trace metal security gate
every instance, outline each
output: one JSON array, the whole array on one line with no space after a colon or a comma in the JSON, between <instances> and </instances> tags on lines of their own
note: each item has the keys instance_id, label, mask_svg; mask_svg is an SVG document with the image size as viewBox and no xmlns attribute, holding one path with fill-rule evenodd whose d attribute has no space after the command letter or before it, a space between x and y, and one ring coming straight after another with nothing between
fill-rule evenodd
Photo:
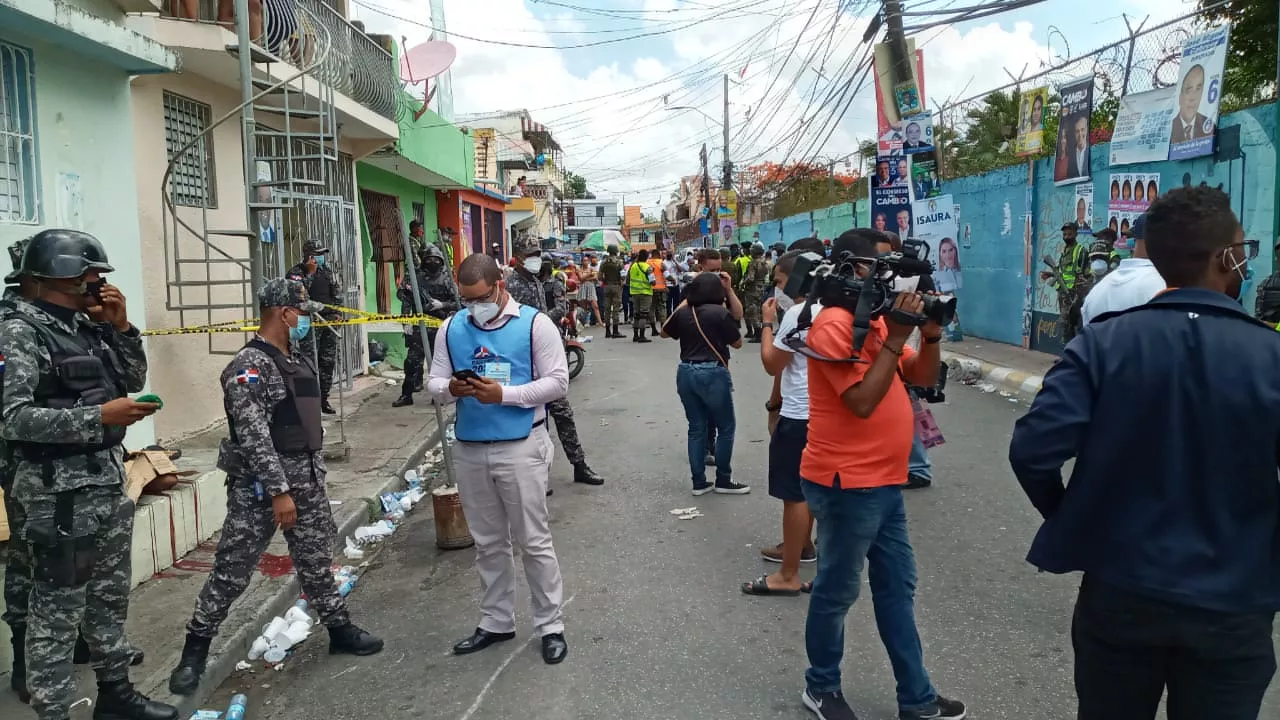
<instances>
[{"instance_id":1,"label":"metal security gate","mask_svg":"<svg viewBox=\"0 0 1280 720\"><path fill-rule=\"evenodd\" d=\"M302 261L302 247L308 240L316 239L330 248L329 265L340 285L339 304L348 308L363 309L363 298L359 288L362 267L359 237L356 230L354 205L340 197L303 195L295 194L284 198L293 207L286 211L282 249L284 260L283 265L286 269ZM354 377L359 373L362 360L364 331L362 326L350 325L336 329L340 339L338 363L335 368L335 382L341 382L345 390L351 390Z\"/></svg>"}]
</instances>

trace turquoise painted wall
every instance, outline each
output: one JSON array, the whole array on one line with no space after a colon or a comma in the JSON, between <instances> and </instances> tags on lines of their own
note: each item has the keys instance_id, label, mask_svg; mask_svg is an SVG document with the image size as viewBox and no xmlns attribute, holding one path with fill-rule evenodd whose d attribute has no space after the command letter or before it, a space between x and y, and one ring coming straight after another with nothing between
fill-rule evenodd
<instances>
[{"instance_id":1,"label":"turquoise painted wall","mask_svg":"<svg viewBox=\"0 0 1280 720\"><path fill-rule=\"evenodd\" d=\"M1052 180L1052 159L1037 161L1031 188L1026 164L947 182L943 189L960 208L960 261L965 282L958 295L960 324L965 334L1017 345L1025 340L1034 348L1054 353L1061 350L1061 330L1057 321L1056 294L1038 278L1045 253L1056 259L1062 248L1061 225L1075 217L1075 185L1056 187ZM1273 192L1276 167L1274 105L1264 105L1228 115L1221 120L1221 127L1240 126L1244 160L1218 163L1212 158L1109 167L1109 143L1093 147L1091 157L1095 228L1105 226L1111 173L1159 173L1161 192L1180 185L1206 183L1226 190L1244 227L1245 238L1262 240L1260 256L1251 263L1258 282L1276 267L1270 236L1275 210ZM780 240L787 243L810 234L835 237L842 228L852 227L847 204L737 229L738 240L749 240L756 229L766 244ZM868 226L865 203L859 203L856 227ZM1031 219L1029 254L1025 228L1028 215ZM1254 296L1251 292L1244 305L1252 311Z\"/></svg>"},{"instance_id":2,"label":"turquoise painted wall","mask_svg":"<svg viewBox=\"0 0 1280 720\"><path fill-rule=\"evenodd\" d=\"M431 228L438 211L434 189L424 187L387 171L358 162L356 166L357 183L360 188L397 197L406 233L409 224L413 219L413 203L417 202L425 205L426 228ZM377 276L375 263L371 260L373 253L367 226L361 221L361 239L364 259L364 285L366 292L365 307L372 311L377 308ZM387 361L396 367L403 367L405 347L402 333L398 332L369 333L369 338L378 340L386 344L388 351ZM390 309L392 313L412 312L412 308L403 311L392 287L390 291ZM394 282L395 270L391 269L389 282ZM361 208L361 218L365 217Z\"/></svg>"}]
</instances>

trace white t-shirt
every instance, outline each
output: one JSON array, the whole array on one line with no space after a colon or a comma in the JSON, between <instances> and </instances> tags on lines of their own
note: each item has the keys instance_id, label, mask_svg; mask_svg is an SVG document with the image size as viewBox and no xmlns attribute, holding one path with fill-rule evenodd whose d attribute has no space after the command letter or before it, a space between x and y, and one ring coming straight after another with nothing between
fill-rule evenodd
<instances>
[{"instance_id":1,"label":"white t-shirt","mask_svg":"<svg viewBox=\"0 0 1280 720\"><path fill-rule=\"evenodd\" d=\"M809 417L809 401L807 371L807 358L794 350L783 341L796 327L805 303L799 302L784 313L775 332L774 343L775 348L791 353L792 357L788 365L783 369L780 382L782 399L781 416L790 419L807 421ZM815 302L812 311L812 318L816 318L822 306ZM799 336L801 340L805 339L807 332L802 332Z\"/></svg>"}]
</instances>

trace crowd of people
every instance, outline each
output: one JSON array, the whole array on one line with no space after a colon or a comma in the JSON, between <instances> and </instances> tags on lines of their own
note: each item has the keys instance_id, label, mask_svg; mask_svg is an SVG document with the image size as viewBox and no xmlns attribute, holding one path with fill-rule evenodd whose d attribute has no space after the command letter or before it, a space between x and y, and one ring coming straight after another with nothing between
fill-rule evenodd
<instances>
[{"instance_id":1,"label":"crowd of people","mask_svg":"<svg viewBox=\"0 0 1280 720\"><path fill-rule=\"evenodd\" d=\"M900 720L961 720L967 706L938 692L927 669L914 604L917 574L903 491L928 487L926 403L938 386L943 327L925 308L933 287L926 276L893 278L892 307L856 317L844 295L819 295L797 281L800 264L831 257L864 282L885 280L883 259L903 249L899 236L872 228L848 230L829 245L813 237L779 246L623 256L615 246L577 268L561 268L533 242L517 243L507 269L489 255L471 254L452 275L438 250L425 246L407 270L402 302L441 321L410 353L429 368L406 374L400 405L421 387L437 402L456 404L454 468L481 579L480 621L452 650L466 655L515 638L516 549L528 581L543 661L554 666L568 657L563 580L551 533L547 499L554 451L547 423L554 422L579 484L604 484L585 461L569 403L565 337L575 329L574 312L593 313L582 292L599 288L611 318L628 298L636 343L651 330L680 344L675 386L688 420L687 451L693 493L747 494L732 472L736 423L730 355L754 341L770 378L768 493L782 502L781 542L760 552L779 569L741 583L747 596L809 596L805 635L808 664L801 701L820 720L857 720L841 686L846 617L868 575L877 629L891 661ZM1074 232L1056 271L1080 306L1082 324L1014 430L1008 460L1042 523L1027 560L1051 573L1083 572L1071 630L1080 720L1153 719L1166 692L1169 718L1255 719L1276 668L1271 629L1280 600L1280 434L1276 276L1263 286L1255 319L1241 307L1259 242L1247 240L1224 192L1187 186L1158 197L1130 229L1136 256L1116 263L1107 249L1077 250ZM127 397L146 383L146 355L101 243L83 232L49 229L10 249L13 265L0 308L0 477L15 538L5 575L6 620L14 632L14 687L43 720L68 720L74 689L72 667L83 644L99 678L95 717L113 720L175 720L178 709L142 696L129 681L129 667L142 659L126 639L132 504L122 492L124 429L157 412L158 402ZM300 582L329 634L331 652L362 656L381 652L384 641L353 624L330 570L336 531L324 486L322 369L300 346L328 308L312 299L324 248L315 245L293 276L269 280L259 291L260 330L219 376L229 423L217 463L228 475L228 512L210 574L197 598L170 691L187 696L200 686L212 641L277 528L283 529ZM813 582L799 579L801 563L817 564ZM1069 484L1061 469L1075 460Z\"/></svg>"}]
</instances>

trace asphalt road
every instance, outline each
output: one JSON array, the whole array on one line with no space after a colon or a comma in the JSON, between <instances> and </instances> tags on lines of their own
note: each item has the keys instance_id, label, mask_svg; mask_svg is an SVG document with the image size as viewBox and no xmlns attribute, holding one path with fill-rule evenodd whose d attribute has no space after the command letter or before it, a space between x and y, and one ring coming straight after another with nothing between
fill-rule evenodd
<instances>
[{"instance_id":1,"label":"asphalt road","mask_svg":"<svg viewBox=\"0 0 1280 720\"><path fill-rule=\"evenodd\" d=\"M564 720L590 719L806 718L799 698L803 686L805 598L747 598L738 584L772 568L758 558L757 548L779 541L780 504L766 495L766 430L763 408L769 387L752 345L733 356L739 422L735 477L754 486L751 495L691 497L685 454L685 420L674 390L675 344L599 340L589 345L587 370L570 389L580 434L592 465L609 479L602 489L574 485L562 454L553 469L553 528L566 586L569 658L557 668L543 665L529 627L528 594L521 579L519 639L475 655L453 659L448 648L477 622L478 583L470 551L439 552L429 512L417 513L390 541L351 598L355 621L388 640L383 654L363 659L327 655L327 637L306 642L281 670L234 675L208 706L222 708L233 689L249 692L251 720L390 718ZM1022 559L1039 520L1017 486L1005 460L1012 423L1025 408L997 395L955 385L947 405L934 407L948 444L932 451L936 486L907 496L919 572L917 611L929 671L940 692L968 702L972 718L1074 718L1069 622L1077 579L1038 573ZM897 718L892 676L865 593L848 616L844 691L863 720ZM681 522L668 510L696 505L706 516ZM1280 694L1273 690L1261 717L1280 718Z\"/></svg>"}]
</instances>

